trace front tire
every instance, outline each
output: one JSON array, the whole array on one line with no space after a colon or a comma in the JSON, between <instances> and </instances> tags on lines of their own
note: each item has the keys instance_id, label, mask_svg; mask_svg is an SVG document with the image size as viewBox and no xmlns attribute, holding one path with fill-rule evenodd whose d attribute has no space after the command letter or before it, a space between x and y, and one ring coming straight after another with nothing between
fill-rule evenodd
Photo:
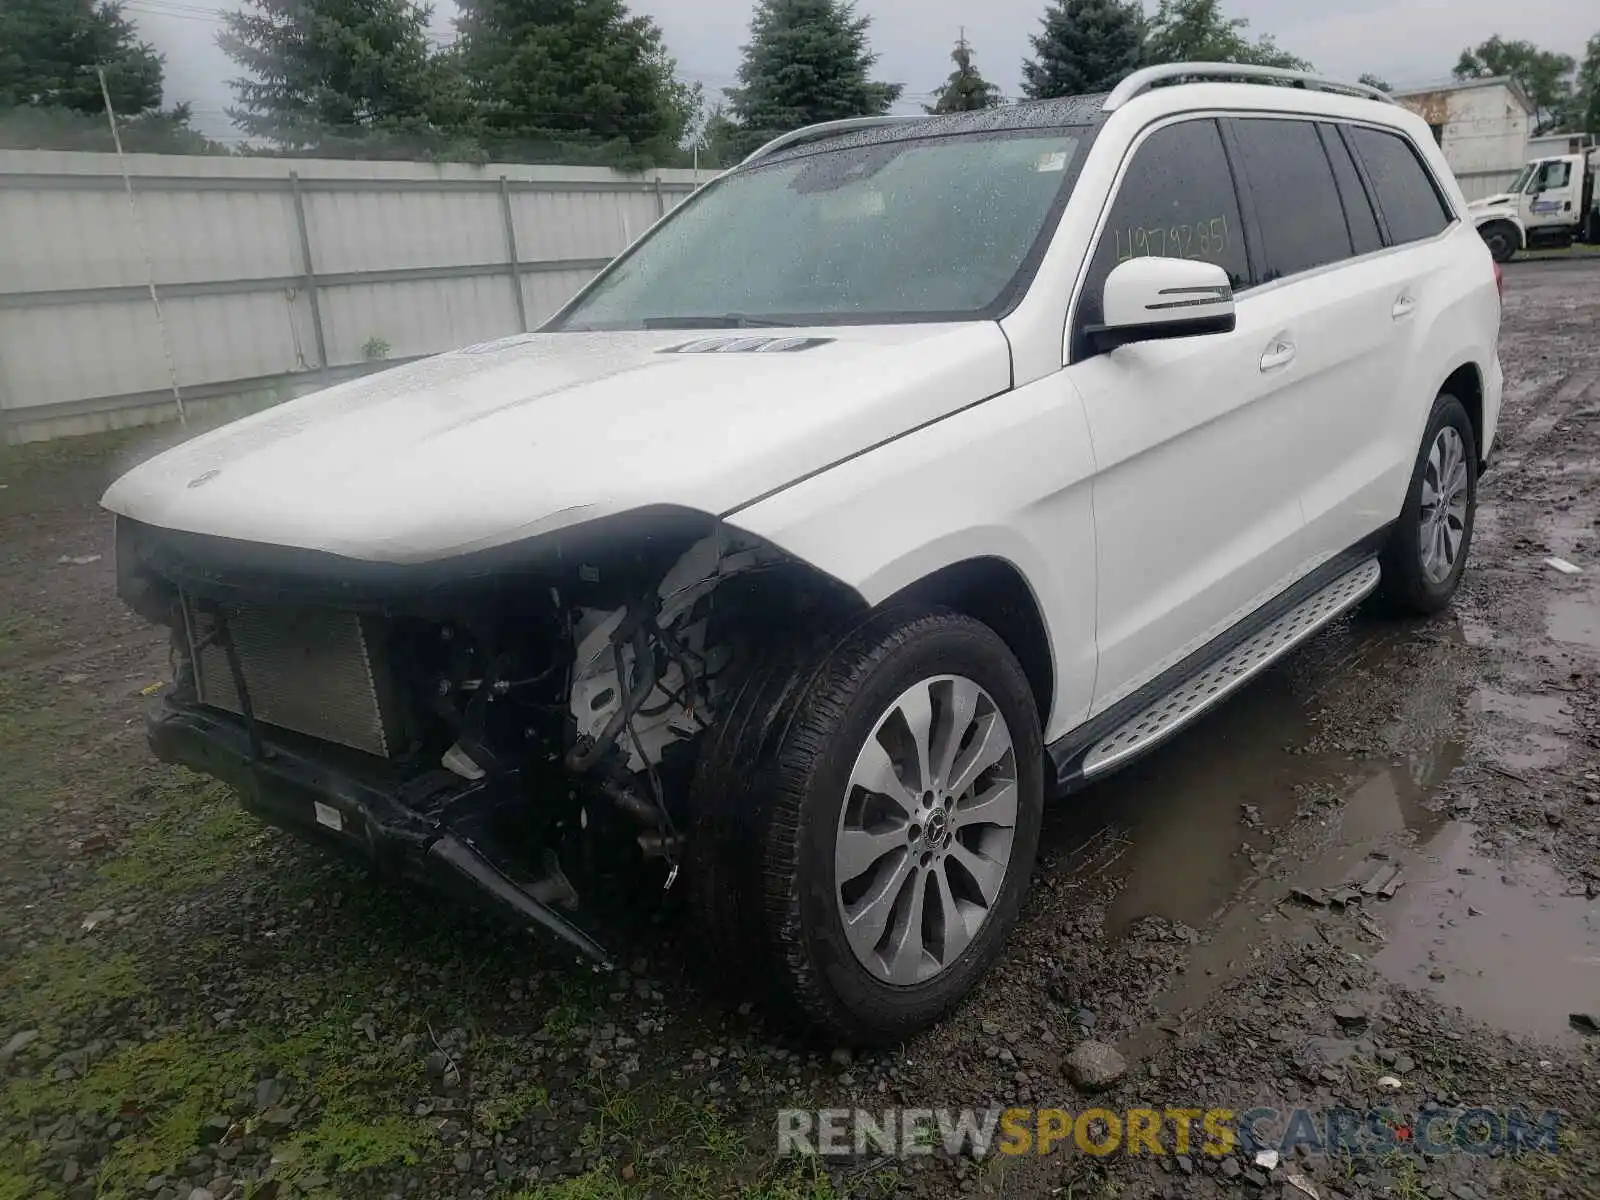
<instances>
[{"instance_id":1,"label":"front tire","mask_svg":"<svg viewBox=\"0 0 1600 1200\"><path fill-rule=\"evenodd\" d=\"M1521 240L1515 227L1508 222L1497 221L1492 222L1480 229L1480 234L1488 248L1494 261L1500 263L1510 261L1520 247Z\"/></svg>"},{"instance_id":2,"label":"front tire","mask_svg":"<svg viewBox=\"0 0 1600 1200\"><path fill-rule=\"evenodd\" d=\"M855 1045L897 1042L944 1015L968 993L993 963L1018 915L1036 854L1042 805L1044 757L1038 716L1026 675L1002 640L986 626L959 613L874 613L840 635L777 656L753 674L704 749L694 791L696 891L720 964L742 963L778 1004L829 1036Z\"/></svg>"},{"instance_id":3,"label":"front tire","mask_svg":"<svg viewBox=\"0 0 1600 1200\"><path fill-rule=\"evenodd\" d=\"M1459 399L1443 393L1435 401L1413 471L1405 504L1381 557L1383 599L1390 609L1415 615L1431 615L1445 609L1457 589L1467 561L1475 516L1478 452L1472 423Z\"/></svg>"}]
</instances>

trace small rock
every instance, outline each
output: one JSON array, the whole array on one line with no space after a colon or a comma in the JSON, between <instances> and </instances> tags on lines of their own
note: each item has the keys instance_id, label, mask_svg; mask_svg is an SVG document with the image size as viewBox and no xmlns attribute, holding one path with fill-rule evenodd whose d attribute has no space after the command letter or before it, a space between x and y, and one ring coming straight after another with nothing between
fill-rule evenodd
<instances>
[{"instance_id":1,"label":"small rock","mask_svg":"<svg viewBox=\"0 0 1600 1200\"><path fill-rule=\"evenodd\" d=\"M1416 1069L1416 1063L1409 1055L1401 1054L1396 1056L1391 1065L1397 1073L1402 1076Z\"/></svg>"},{"instance_id":2,"label":"small rock","mask_svg":"<svg viewBox=\"0 0 1600 1200\"><path fill-rule=\"evenodd\" d=\"M215 1200L214 1193L205 1187L195 1187L188 1193L188 1200Z\"/></svg>"},{"instance_id":3,"label":"small rock","mask_svg":"<svg viewBox=\"0 0 1600 1200\"><path fill-rule=\"evenodd\" d=\"M1445 973L1442 969L1435 968L1430 971L1428 976L1431 981L1436 982L1442 982L1447 978Z\"/></svg>"},{"instance_id":4,"label":"small rock","mask_svg":"<svg viewBox=\"0 0 1600 1200\"><path fill-rule=\"evenodd\" d=\"M1093 1091L1110 1087L1126 1073L1127 1065L1122 1055L1111 1046L1098 1041L1085 1041L1076 1046L1063 1064L1070 1080L1078 1087L1086 1091Z\"/></svg>"},{"instance_id":5,"label":"small rock","mask_svg":"<svg viewBox=\"0 0 1600 1200\"><path fill-rule=\"evenodd\" d=\"M472 1158L469 1153L463 1152L454 1156L453 1163L456 1170L461 1173L466 1173L471 1169L472 1163Z\"/></svg>"},{"instance_id":6,"label":"small rock","mask_svg":"<svg viewBox=\"0 0 1600 1200\"><path fill-rule=\"evenodd\" d=\"M1086 1008L1079 1008L1074 1015L1074 1023L1085 1030L1093 1029L1097 1021L1097 1014Z\"/></svg>"},{"instance_id":7,"label":"small rock","mask_svg":"<svg viewBox=\"0 0 1600 1200\"><path fill-rule=\"evenodd\" d=\"M1591 1035L1600 1034L1600 1019L1589 1013L1574 1012L1569 1015L1569 1023L1580 1032Z\"/></svg>"},{"instance_id":8,"label":"small rock","mask_svg":"<svg viewBox=\"0 0 1600 1200\"><path fill-rule=\"evenodd\" d=\"M836 1065L843 1067L847 1067L851 1065L853 1056L851 1050L846 1047L840 1047L833 1050L830 1055L830 1061Z\"/></svg>"},{"instance_id":9,"label":"small rock","mask_svg":"<svg viewBox=\"0 0 1600 1200\"><path fill-rule=\"evenodd\" d=\"M1480 1200L1479 1194L1470 1185L1463 1183L1455 1183L1450 1186L1449 1195L1458 1200Z\"/></svg>"},{"instance_id":10,"label":"small rock","mask_svg":"<svg viewBox=\"0 0 1600 1200\"><path fill-rule=\"evenodd\" d=\"M1188 1176L1194 1174L1194 1161L1187 1155L1178 1155L1175 1160L1177 1167L1181 1174Z\"/></svg>"},{"instance_id":11,"label":"small rock","mask_svg":"<svg viewBox=\"0 0 1600 1200\"><path fill-rule=\"evenodd\" d=\"M1223 1160L1220 1166L1220 1173L1229 1180L1237 1179L1242 1173L1243 1169L1237 1159L1230 1157Z\"/></svg>"},{"instance_id":12,"label":"small rock","mask_svg":"<svg viewBox=\"0 0 1600 1200\"><path fill-rule=\"evenodd\" d=\"M63 1184L70 1185L76 1182L80 1174L80 1169L79 1164L75 1161L69 1160L65 1165L62 1171L61 1178Z\"/></svg>"},{"instance_id":13,"label":"small rock","mask_svg":"<svg viewBox=\"0 0 1600 1200\"><path fill-rule=\"evenodd\" d=\"M1244 1170L1242 1173L1243 1183L1258 1189L1266 1188L1268 1181L1268 1176L1262 1171L1253 1168Z\"/></svg>"},{"instance_id":14,"label":"small rock","mask_svg":"<svg viewBox=\"0 0 1600 1200\"><path fill-rule=\"evenodd\" d=\"M293 1124L294 1118L293 1112L280 1106L273 1106L261 1114L261 1126L269 1132L280 1132L287 1129Z\"/></svg>"},{"instance_id":15,"label":"small rock","mask_svg":"<svg viewBox=\"0 0 1600 1200\"><path fill-rule=\"evenodd\" d=\"M8 1039L4 1046L0 1046L0 1064L5 1064L11 1061L24 1049L40 1037L40 1031L36 1029L29 1029L18 1032Z\"/></svg>"},{"instance_id":16,"label":"small rock","mask_svg":"<svg viewBox=\"0 0 1600 1200\"><path fill-rule=\"evenodd\" d=\"M1366 1025L1368 1018L1366 1013L1359 1007L1349 1004L1343 1004L1334 1008L1333 1013L1334 1018L1344 1028L1358 1028Z\"/></svg>"},{"instance_id":17,"label":"small rock","mask_svg":"<svg viewBox=\"0 0 1600 1200\"><path fill-rule=\"evenodd\" d=\"M287 1092L287 1086L281 1079L269 1078L258 1082L256 1089L256 1107L258 1111L264 1111L280 1104Z\"/></svg>"}]
</instances>

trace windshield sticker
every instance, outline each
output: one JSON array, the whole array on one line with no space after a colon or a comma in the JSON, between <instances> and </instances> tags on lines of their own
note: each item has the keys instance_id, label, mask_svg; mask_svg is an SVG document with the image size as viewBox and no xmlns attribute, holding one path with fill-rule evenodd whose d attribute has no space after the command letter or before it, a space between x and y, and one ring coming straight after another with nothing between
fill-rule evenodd
<instances>
[{"instance_id":1,"label":"windshield sticker","mask_svg":"<svg viewBox=\"0 0 1600 1200\"><path fill-rule=\"evenodd\" d=\"M1035 169L1036 173L1051 173L1064 171L1067 163L1067 154L1063 151L1055 151L1041 154L1036 161Z\"/></svg>"}]
</instances>

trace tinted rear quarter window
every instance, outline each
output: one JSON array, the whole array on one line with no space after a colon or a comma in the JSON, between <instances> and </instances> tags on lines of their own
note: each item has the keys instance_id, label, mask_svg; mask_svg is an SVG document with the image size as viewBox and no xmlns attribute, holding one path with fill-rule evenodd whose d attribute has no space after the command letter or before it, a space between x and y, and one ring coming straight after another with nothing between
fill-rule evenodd
<instances>
[{"instance_id":1,"label":"tinted rear quarter window","mask_svg":"<svg viewBox=\"0 0 1600 1200\"><path fill-rule=\"evenodd\" d=\"M1442 231L1451 219L1444 202L1417 153L1407 140L1395 133L1352 125L1346 132L1372 183L1387 227L1391 244L1402 244L1431 237Z\"/></svg>"},{"instance_id":2,"label":"tinted rear quarter window","mask_svg":"<svg viewBox=\"0 0 1600 1200\"><path fill-rule=\"evenodd\" d=\"M1102 319L1102 295L1106 278L1120 262L1149 255L1204 260L1224 267L1235 289L1246 287L1248 266L1236 193L1217 125L1211 118L1184 121L1156 130L1138 146L1121 182L1095 250L1079 301L1073 358L1085 357L1090 351L1081 330Z\"/></svg>"},{"instance_id":3,"label":"tinted rear quarter window","mask_svg":"<svg viewBox=\"0 0 1600 1200\"><path fill-rule=\"evenodd\" d=\"M1231 122L1244 179L1248 185L1265 256L1254 282L1264 283L1350 257L1353 248L1332 169L1313 122L1294 119L1240 118Z\"/></svg>"},{"instance_id":4,"label":"tinted rear quarter window","mask_svg":"<svg viewBox=\"0 0 1600 1200\"><path fill-rule=\"evenodd\" d=\"M1324 145L1330 159L1347 220L1355 255L1366 254L1381 248L1382 238L1368 195L1343 140L1334 126L1324 124L1321 128Z\"/></svg>"}]
</instances>

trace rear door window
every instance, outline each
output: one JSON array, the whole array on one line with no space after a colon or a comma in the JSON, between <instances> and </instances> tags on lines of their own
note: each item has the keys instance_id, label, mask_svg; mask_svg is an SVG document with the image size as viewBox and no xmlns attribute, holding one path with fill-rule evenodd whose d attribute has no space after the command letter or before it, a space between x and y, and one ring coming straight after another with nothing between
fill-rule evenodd
<instances>
[{"instance_id":1,"label":"rear door window","mask_svg":"<svg viewBox=\"0 0 1600 1200\"><path fill-rule=\"evenodd\" d=\"M1347 148L1336 127L1329 125L1320 126L1323 142L1331 163L1343 206L1355 254L1359 255L1372 252L1382 247L1382 237L1366 190Z\"/></svg>"},{"instance_id":2,"label":"rear door window","mask_svg":"<svg viewBox=\"0 0 1600 1200\"><path fill-rule=\"evenodd\" d=\"M1349 126L1344 131L1372 183L1392 244L1398 245L1434 237L1449 225L1451 215L1431 176L1412 145L1404 138L1394 133L1363 126Z\"/></svg>"},{"instance_id":3,"label":"rear door window","mask_svg":"<svg viewBox=\"0 0 1600 1200\"><path fill-rule=\"evenodd\" d=\"M1092 353L1082 330L1101 320L1105 279L1119 263L1145 256L1174 257L1208 261L1224 267L1235 290L1248 286L1249 264L1242 232L1239 203L1218 127L1212 118L1183 121L1154 131L1137 147L1121 181L1092 258L1078 304L1072 357L1075 361Z\"/></svg>"},{"instance_id":4,"label":"rear door window","mask_svg":"<svg viewBox=\"0 0 1600 1200\"><path fill-rule=\"evenodd\" d=\"M1304 119L1238 118L1231 122L1244 182L1249 189L1266 261L1258 268L1256 282L1265 283L1351 257L1352 244L1333 171L1314 124Z\"/></svg>"}]
</instances>

